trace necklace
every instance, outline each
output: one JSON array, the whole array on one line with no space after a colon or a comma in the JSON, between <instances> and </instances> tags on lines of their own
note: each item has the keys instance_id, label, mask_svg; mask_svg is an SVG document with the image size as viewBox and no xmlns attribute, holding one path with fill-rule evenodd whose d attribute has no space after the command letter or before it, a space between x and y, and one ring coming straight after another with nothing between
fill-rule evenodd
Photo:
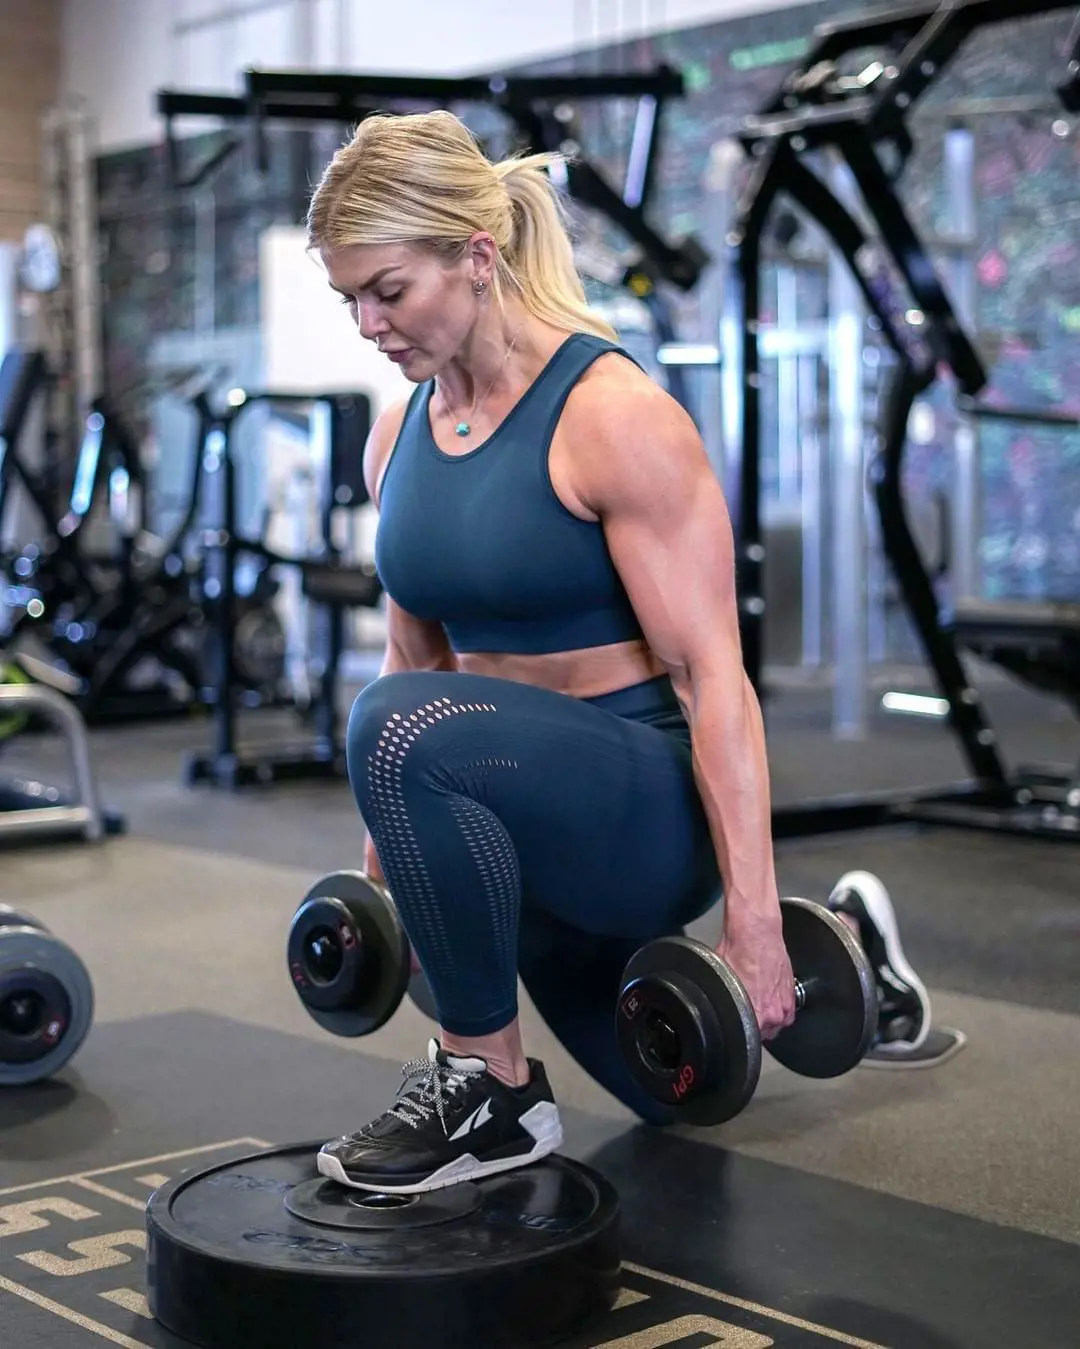
<instances>
[{"instance_id":1,"label":"necklace","mask_svg":"<svg viewBox=\"0 0 1080 1349\"><path fill-rule=\"evenodd\" d=\"M511 342L508 347L502 363L499 369L483 397L483 402L489 397L513 350L524 323L522 323L517 329ZM455 427L456 434L460 437L467 437L472 431L471 421L459 420ZM475 398L469 414L470 418L475 414L479 401Z\"/></svg>"}]
</instances>

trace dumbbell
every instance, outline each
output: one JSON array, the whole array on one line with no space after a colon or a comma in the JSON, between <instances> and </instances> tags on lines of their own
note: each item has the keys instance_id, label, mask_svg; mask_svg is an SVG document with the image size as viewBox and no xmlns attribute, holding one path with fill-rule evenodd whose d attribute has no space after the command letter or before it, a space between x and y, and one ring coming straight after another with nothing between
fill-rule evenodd
<instances>
[{"instance_id":1,"label":"dumbbell","mask_svg":"<svg viewBox=\"0 0 1080 1349\"><path fill-rule=\"evenodd\" d=\"M746 1106L756 1090L761 1070L762 1039L750 999L737 974L708 945L685 937L666 937L649 943L634 954L624 970L616 1012L616 1029L621 1053L636 1081L658 1102L671 1107L678 1121L707 1127L730 1120ZM872 1043L877 1028L878 1006L873 968L851 930L824 906L798 897L781 900L783 938L795 977L796 1020L764 1045L777 1061L800 1075L819 1078L840 1076L861 1061Z\"/></svg>"},{"instance_id":2,"label":"dumbbell","mask_svg":"<svg viewBox=\"0 0 1080 1349\"><path fill-rule=\"evenodd\" d=\"M287 955L290 977L303 1005L319 1026L340 1037L361 1037L379 1030L397 1010L406 993L422 1012L436 1020L435 1005L423 974L412 971L410 946L388 888L361 871L338 871L317 880L296 911L289 931Z\"/></svg>"},{"instance_id":3,"label":"dumbbell","mask_svg":"<svg viewBox=\"0 0 1080 1349\"><path fill-rule=\"evenodd\" d=\"M94 999L91 981L83 961L65 944L53 936L40 922L7 906L0 906L0 1086L28 1085L50 1077L66 1065L82 1044L92 1024Z\"/></svg>"}]
</instances>

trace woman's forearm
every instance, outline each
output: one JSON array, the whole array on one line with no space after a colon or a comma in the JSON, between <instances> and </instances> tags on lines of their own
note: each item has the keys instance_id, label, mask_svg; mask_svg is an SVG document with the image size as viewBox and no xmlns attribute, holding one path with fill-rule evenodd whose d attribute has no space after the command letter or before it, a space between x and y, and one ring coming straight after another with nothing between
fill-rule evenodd
<instances>
[{"instance_id":1,"label":"woman's forearm","mask_svg":"<svg viewBox=\"0 0 1080 1349\"><path fill-rule=\"evenodd\" d=\"M771 799L764 727L759 702L750 682L740 668L741 679L713 676L693 680L683 700L691 730L695 779L710 828L724 884L724 927L726 936L736 935L741 927L780 926L771 823Z\"/></svg>"}]
</instances>

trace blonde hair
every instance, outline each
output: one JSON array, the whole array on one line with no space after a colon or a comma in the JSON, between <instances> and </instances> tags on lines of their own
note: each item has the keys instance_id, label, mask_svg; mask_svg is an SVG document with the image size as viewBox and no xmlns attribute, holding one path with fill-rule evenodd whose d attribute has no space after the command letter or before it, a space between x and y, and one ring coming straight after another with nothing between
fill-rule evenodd
<instances>
[{"instance_id":1,"label":"blonde hair","mask_svg":"<svg viewBox=\"0 0 1080 1349\"><path fill-rule=\"evenodd\" d=\"M589 307L574 261L565 208L546 170L566 161L556 153L515 155L495 164L486 157L468 128L451 112L440 110L422 114L369 116L360 124L351 141L339 149L326 168L310 202L307 218L308 245L317 249L407 243L426 247L447 260L460 257L469 238L478 231L488 231L498 247L491 292L498 303L515 294L532 315L556 327L616 340L615 330Z\"/></svg>"}]
</instances>

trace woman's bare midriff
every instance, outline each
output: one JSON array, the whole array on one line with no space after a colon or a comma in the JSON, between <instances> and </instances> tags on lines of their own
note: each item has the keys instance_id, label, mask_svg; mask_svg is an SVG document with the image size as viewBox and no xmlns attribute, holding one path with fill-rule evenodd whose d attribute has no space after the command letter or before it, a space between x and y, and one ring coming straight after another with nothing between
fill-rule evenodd
<instances>
[{"instance_id":1,"label":"woman's bare midriff","mask_svg":"<svg viewBox=\"0 0 1080 1349\"><path fill-rule=\"evenodd\" d=\"M643 641L629 641L590 649L535 655L488 653L458 653L455 658L458 669L462 672L496 677L548 689L577 698L598 697L657 677L665 673L664 667Z\"/></svg>"}]
</instances>

